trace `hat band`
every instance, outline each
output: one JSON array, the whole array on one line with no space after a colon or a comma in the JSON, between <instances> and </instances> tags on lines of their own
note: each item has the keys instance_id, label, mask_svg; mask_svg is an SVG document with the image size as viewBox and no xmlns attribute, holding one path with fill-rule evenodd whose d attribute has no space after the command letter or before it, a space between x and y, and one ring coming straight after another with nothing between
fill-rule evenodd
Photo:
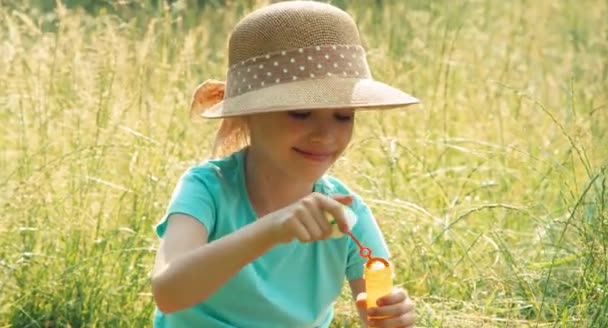
<instances>
[{"instance_id":1,"label":"hat band","mask_svg":"<svg viewBox=\"0 0 608 328\"><path fill-rule=\"evenodd\" d=\"M280 84L312 79L334 77L367 79L371 76L364 49L357 45L324 45L293 49L268 54L251 58L231 66L228 71L226 87L226 98L233 97L252 91L271 86Z\"/></svg>"}]
</instances>

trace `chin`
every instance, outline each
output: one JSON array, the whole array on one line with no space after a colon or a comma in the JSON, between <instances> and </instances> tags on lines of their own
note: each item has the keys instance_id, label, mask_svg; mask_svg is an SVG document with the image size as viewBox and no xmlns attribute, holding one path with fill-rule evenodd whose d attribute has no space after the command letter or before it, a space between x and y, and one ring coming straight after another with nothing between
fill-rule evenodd
<instances>
[{"instance_id":1,"label":"chin","mask_svg":"<svg viewBox=\"0 0 608 328\"><path fill-rule=\"evenodd\" d=\"M325 160L312 160L295 152L291 152L294 157L288 161L293 163L287 167L287 173L296 180L308 183L313 183L326 174L329 169L334 163L336 159L334 155L330 158Z\"/></svg>"},{"instance_id":2,"label":"chin","mask_svg":"<svg viewBox=\"0 0 608 328\"><path fill-rule=\"evenodd\" d=\"M302 174L303 178L304 178L310 182L314 183L324 175L326 174L329 168L330 167L328 167L324 169L316 168L308 170L305 174Z\"/></svg>"}]
</instances>

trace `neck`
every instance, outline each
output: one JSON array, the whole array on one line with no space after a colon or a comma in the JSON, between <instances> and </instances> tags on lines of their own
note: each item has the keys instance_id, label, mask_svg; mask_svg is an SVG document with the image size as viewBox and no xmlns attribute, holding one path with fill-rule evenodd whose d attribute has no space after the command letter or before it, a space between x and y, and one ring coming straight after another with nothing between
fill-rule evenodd
<instances>
[{"instance_id":1,"label":"neck","mask_svg":"<svg viewBox=\"0 0 608 328\"><path fill-rule=\"evenodd\" d=\"M245 164L245 169L246 187L251 204L258 217L262 217L270 213L289 205L311 193L315 182L307 182L293 177L283 170L272 166L254 151L247 149Z\"/></svg>"}]
</instances>

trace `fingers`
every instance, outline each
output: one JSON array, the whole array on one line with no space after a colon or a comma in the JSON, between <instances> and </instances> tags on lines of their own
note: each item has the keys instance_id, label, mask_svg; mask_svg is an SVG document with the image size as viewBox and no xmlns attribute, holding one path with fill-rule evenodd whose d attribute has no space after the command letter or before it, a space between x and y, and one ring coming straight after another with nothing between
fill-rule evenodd
<instances>
[{"instance_id":1,"label":"fingers","mask_svg":"<svg viewBox=\"0 0 608 328\"><path fill-rule=\"evenodd\" d=\"M394 290L391 294L382 297L378 300L379 306L366 309L371 327L412 327L415 322L415 305L404 290L399 288Z\"/></svg>"},{"instance_id":2,"label":"fingers","mask_svg":"<svg viewBox=\"0 0 608 328\"><path fill-rule=\"evenodd\" d=\"M321 202L320 206L324 211L329 213L335 219L341 232L345 232L349 231L348 222L346 218L346 214L341 203L334 198L339 196L334 196L331 198L322 195L318 198ZM350 198L352 202L352 196L347 196L343 198L338 198L344 202L348 202L348 198Z\"/></svg>"},{"instance_id":3,"label":"fingers","mask_svg":"<svg viewBox=\"0 0 608 328\"><path fill-rule=\"evenodd\" d=\"M367 307L367 294L364 292L357 294L355 302L357 307L361 309L366 309Z\"/></svg>"},{"instance_id":4,"label":"fingers","mask_svg":"<svg viewBox=\"0 0 608 328\"><path fill-rule=\"evenodd\" d=\"M339 202L344 205L351 205L353 200L353 196L351 195L332 195L332 197L331 198Z\"/></svg>"},{"instance_id":5,"label":"fingers","mask_svg":"<svg viewBox=\"0 0 608 328\"><path fill-rule=\"evenodd\" d=\"M409 313L410 312L414 312L414 303L409 300L405 302L378 307L369 308L367 313L371 317L378 317L397 316L403 314Z\"/></svg>"},{"instance_id":6,"label":"fingers","mask_svg":"<svg viewBox=\"0 0 608 328\"><path fill-rule=\"evenodd\" d=\"M384 327L413 327L415 320L415 312L409 312L395 317L380 319L382 320L376 320L373 318L369 318L369 323L370 327L379 327L377 328Z\"/></svg>"},{"instance_id":7,"label":"fingers","mask_svg":"<svg viewBox=\"0 0 608 328\"><path fill-rule=\"evenodd\" d=\"M406 300L407 298L407 294L404 289L400 288L394 288L392 292L377 299L377 303L379 306L386 305L390 305L400 303Z\"/></svg>"},{"instance_id":8,"label":"fingers","mask_svg":"<svg viewBox=\"0 0 608 328\"><path fill-rule=\"evenodd\" d=\"M287 224L292 233L295 238L303 242L308 242L312 240L312 237L305 225L303 224L301 220L289 220Z\"/></svg>"},{"instance_id":9,"label":"fingers","mask_svg":"<svg viewBox=\"0 0 608 328\"><path fill-rule=\"evenodd\" d=\"M348 195L335 195L331 197L318 193L312 193L288 209L290 213L286 219L289 223L287 226L289 229L290 238L295 238L303 242L310 242L327 239L331 236L333 228L331 223L327 219L328 214L334 218L341 232L345 232L349 230L346 214L341 203L347 204L352 203L352 196Z\"/></svg>"},{"instance_id":10,"label":"fingers","mask_svg":"<svg viewBox=\"0 0 608 328\"><path fill-rule=\"evenodd\" d=\"M311 197L304 200L303 203L307 209L312 219L309 225L315 225L315 232L319 232L318 234L314 233L312 237L316 240L321 239L326 239L330 236L332 231L332 227L326 218L323 210L319 207L318 203L319 203L318 199L314 197Z\"/></svg>"},{"instance_id":11,"label":"fingers","mask_svg":"<svg viewBox=\"0 0 608 328\"><path fill-rule=\"evenodd\" d=\"M322 211L318 207L316 198L310 198L305 198L302 202L302 206L298 212L299 220L306 228L311 238L306 241L314 241L324 239L328 236L331 231L329 224L322 215Z\"/></svg>"}]
</instances>

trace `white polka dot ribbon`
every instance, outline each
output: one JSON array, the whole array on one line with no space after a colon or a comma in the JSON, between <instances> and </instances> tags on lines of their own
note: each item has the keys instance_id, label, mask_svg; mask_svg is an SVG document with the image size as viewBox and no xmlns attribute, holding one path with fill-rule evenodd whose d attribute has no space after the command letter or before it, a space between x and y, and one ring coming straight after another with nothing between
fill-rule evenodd
<instances>
[{"instance_id":1,"label":"white polka dot ribbon","mask_svg":"<svg viewBox=\"0 0 608 328\"><path fill-rule=\"evenodd\" d=\"M355 45L325 45L281 51L251 58L231 66L228 71L226 97L238 96L247 92L274 85L290 82L329 77L360 78L372 78L365 56L365 51L362 47Z\"/></svg>"}]
</instances>

